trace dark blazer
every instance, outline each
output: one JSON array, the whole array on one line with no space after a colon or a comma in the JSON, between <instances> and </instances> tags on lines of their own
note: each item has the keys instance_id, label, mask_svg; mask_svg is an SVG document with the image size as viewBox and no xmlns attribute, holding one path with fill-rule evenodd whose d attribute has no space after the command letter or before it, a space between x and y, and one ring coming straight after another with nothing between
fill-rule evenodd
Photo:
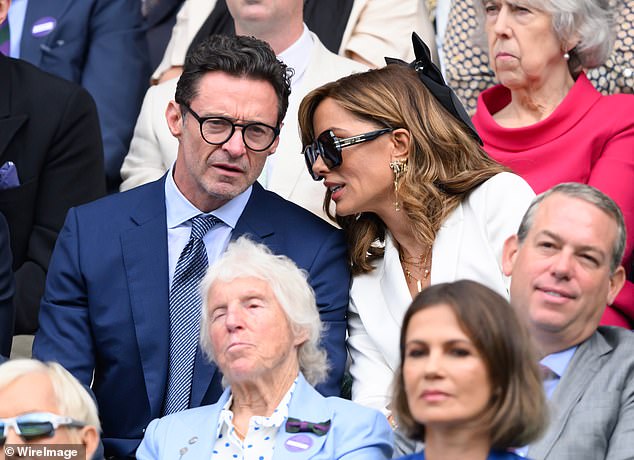
<instances>
[{"instance_id":1,"label":"dark blazer","mask_svg":"<svg viewBox=\"0 0 634 460\"><path fill-rule=\"evenodd\" d=\"M89 94L79 86L48 74L25 62L0 55L0 166L10 161L15 164L20 185L16 187L0 190L0 209L9 224L16 286L14 301L16 308L16 333L33 333L37 327L37 314L48 264L58 232L62 226L67 211L70 207L96 199L104 194L103 153L95 104Z\"/></svg>"},{"instance_id":2,"label":"dark blazer","mask_svg":"<svg viewBox=\"0 0 634 460\"><path fill-rule=\"evenodd\" d=\"M149 422L160 416L165 394L169 359L169 311L167 230L163 179L71 210L58 240L51 263L40 313L40 328L34 343L34 354L38 359L58 361L86 385L91 384L99 405L106 456L133 455ZM344 239L341 232L307 211L264 189L256 182L249 200L232 234L233 239L245 233L270 247L274 252L287 255L309 273L309 281L315 291L321 318L328 328L323 340L332 368L328 381L320 389L324 395L338 395L346 358L345 341L346 313L350 280ZM190 408L214 403L222 393L220 374L215 365L206 363L199 350L195 361Z\"/></svg>"},{"instance_id":3,"label":"dark blazer","mask_svg":"<svg viewBox=\"0 0 634 460\"><path fill-rule=\"evenodd\" d=\"M7 223L1 212L0 215L0 364L2 361L2 355L9 357L11 349L13 332L14 318L14 307L12 302L14 291L14 287L9 232Z\"/></svg>"},{"instance_id":4,"label":"dark blazer","mask_svg":"<svg viewBox=\"0 0 634 460\"><path fill-rule=\"evenodd\" d=\"M124 157L127 152L135 124L149 80L150 70L139 0L30 0L27 7L20 47L20 57L49 72L81 85L91 93L97 106L103 137L106 175L111 189L120 182L119 170ZM41 36L33 35L33 26L45 18L53 18L57 23L50 33Z\"/></svg>"}]
</instances>

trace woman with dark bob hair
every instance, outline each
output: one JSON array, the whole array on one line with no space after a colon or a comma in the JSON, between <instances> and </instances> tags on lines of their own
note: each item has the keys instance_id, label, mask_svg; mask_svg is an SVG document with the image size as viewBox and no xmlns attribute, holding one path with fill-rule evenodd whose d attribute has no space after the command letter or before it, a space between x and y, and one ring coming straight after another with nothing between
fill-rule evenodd
<instances>
[{"instance_id":1,"label":"woman with dark bob hair","mask_svg":"<svg viewBox=\"0 0 634 460\"><path fill-rule=\"evenodd\" d=\"M336 215L330 214L345 231L353 275L348 318L348 348L351 354L352 398L355 402L380 410L389 418L390 386L398 364L398 341L402 318L413 297L429 285L463 279L477 280L507 297L509 280L501 270L503 242L515 232L534 194L525 181L488 157L478 143L479 139L462 108L452 94L419 42L414 64L392 63L381 69L355 74L325 85L308 94L300 106L299 121L307 166L315 181L324 178L326 211L336 206Z\"/></svg>"},{"instance_id":2,"label":"woman with dark bob hair","mask_svg":"<svg viewBox=\"0 0 634 460\"><path fill-rule=\"evenodd\" d=\"M403 457L412 460L463 460L508 460L522 458L508 450L529 444L540 435L546 424L547 410L537 358L526 328L507 301L489 288L468 279L455 282L439 284L426 289L415 298L405 315L400 340L401 363L395 378L393 408L401 429L412 438L426 442L424 452Z\"/></svg>"}]
</instances>

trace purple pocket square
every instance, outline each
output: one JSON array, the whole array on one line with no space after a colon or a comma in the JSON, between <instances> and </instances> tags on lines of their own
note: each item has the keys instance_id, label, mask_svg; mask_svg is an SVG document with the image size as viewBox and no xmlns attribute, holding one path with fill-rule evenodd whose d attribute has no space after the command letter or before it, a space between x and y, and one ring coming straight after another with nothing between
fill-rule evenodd
<instances>
[{"instance_id":1,"label":"purple pocket square","mask_svg":"<svg viewBox=\"0 0 634 460\"><path fill-rule=\"evenodd\" d=\"M17 172L17 169L14 163L10 161L6 161L0 168L0 190L5 190L18 187L20 183Z\"/></svg>"}]
</instances>

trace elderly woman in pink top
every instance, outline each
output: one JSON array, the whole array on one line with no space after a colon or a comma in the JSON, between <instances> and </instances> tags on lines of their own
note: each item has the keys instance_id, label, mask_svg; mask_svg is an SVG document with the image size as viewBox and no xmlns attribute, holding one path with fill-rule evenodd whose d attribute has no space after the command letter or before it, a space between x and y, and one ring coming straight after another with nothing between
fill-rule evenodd
<instances>
[{"instance_id":1,"label":"elderly woman in pink top","mask_svg":"<svg viewBox=\"0 0 634 460\"><path fill-rule=\"evenodd\" d=\"M587 79L583 70L601 65L608 56L613 42L610 11L605 0L578 0L574 2L559 0L483 0L477 4L482 7L491 65L500 84L481 93L473 122L484 142L484 148L492 157L521 175L538 194L559 183L572 181L594 185L615 200L624 214L628 231L627 246L623 263L632 280L632 250L634 243L634 95L601 96ZM603 316L603 323L634 328L634 284L630 280Z\"/></svg>"}]
</instances>

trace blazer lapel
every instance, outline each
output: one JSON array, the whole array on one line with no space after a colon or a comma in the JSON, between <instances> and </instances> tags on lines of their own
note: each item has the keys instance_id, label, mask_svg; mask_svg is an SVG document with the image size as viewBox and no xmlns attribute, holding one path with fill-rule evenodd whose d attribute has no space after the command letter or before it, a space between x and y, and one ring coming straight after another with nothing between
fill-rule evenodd
<instances>
[{"instance_id":1,"label":"blazer lapel","mask_svg":"<svg viewBox=\"0 0 634 460\"><path fill-rule=\"evenodd\" d=\"M289 417L315 422L324 422L333 418L333 414L324 403L324 399L306 380L300 373L296 388L292 396L289 408ZM328 435L320 436L309 433L288 433L283 425L279 431L275 442L274 455L275 460L294 460L309 459L322 449Z\"/></svg>"},{"instance_id":2,"label":"blazer lapel","mask_svg":"<svg viewBox=\"0 0 634 460\"><path fill-rule=\"evenodd\" d=\"M247 233L256 242L264 243L276 254L279 248L274 238L275 230L270 218L267 214L268 202L266 195L267 193L259 183L255 182L253 185L252 192L248 202L231 235L231 239L234 240Z\"/></svg>"},{"instance_id":3,"label":"blazer lapel","mask_svg":"<svg viewBox=\"0 0 634 460\"><path fill-rule=\"evenodd\" d=\"M184 424L184 432L177 431L174 435L174 442L178 447L178 451L181 455L181 460L196 459L207 459L211 458L216 440L216 431L220 412L228 400L231 391L227 388L216 403L205 407L200 414L201 416L197 423L192 423L192 420L187 419L188 424ZM178 435L178 441L175 439ZM184 438L180 437L185 434Z\"/></svg>"},{"instance_id":4,"label":"blazer lapel","mask_svg":"<svg viewBox=\"0 0 634 460\"><path fill-rule=\"evenodd\" d=\"M613 349L596 331L590 338L580 345L576 351L552 396L550 402L553 408L554 416L550 423L550 428L540 440L530 446L527 457L534 458L545 458L561 435L573 409L581 399L586 390L588 382L601 368L601 363L606 355Z\"/></svg>"},{"instance_id":5,"label":"blazer lapel","mask_svg":"<svg viewBox=\"0 0 634 460\"><path fill-rule=\"evenodd\" d=\"M433 246L432 257L431 283L436 284L438 280L455 280L462 241L464 228L464 216L463 205L459 204L443 223L437 235Z\"/></svg>"},{"instance_id":6,"label":"blazer lapel","mask_svg":"<svg viewBox=\"0 0 634 460\"><path fill-rule=\"evenodd\" d=\"M121 238L122 252L129 285L130 302L143 369L152 417L159 417L166 385L169 356L169 310L167 229L165 207L164 178L146 187L145 193L139 200L139 205L131 215L131 220L137 225L122 233Z\"/></svg>"},{"instance_id":7,"label":"blazer lapel","mask_svg":"<svg viewBox=\"0 0 634 460\"><path fill-rule=\"evenodd\" d=\"M400 263L399 254L392 236L388 232L386 235L384 259L382 265L384 268L380 277L381 295L390 315L391 321L386 321L385 315L376 315L375 319L381 323L377 326L376 330L385 330L385 338L398 338L400 335L400 331L404 315L412 300ZM400 360L398 342L392 343L384 343L383 352L388 363L395 371Z\"/></svg>"},{"instance_id":8,"label":"blazer lapel","mask_svg":"<svg viewBox=\"0 0 634 460\"><path fill-rule=\"evenodd\" d=\"M36 23L44 20L55 21L57 25L54 27L59 27L62 17L69 12L74 0L47 0L45 1L29 1L26 12L23 31L23 38L20 45L20 57L23 59L33 63L37 66L41 64L44 48L51 46L57 34L55 28L49 34L39 37L33 36L33 27Z\"/></svg>"}]
</instances>

